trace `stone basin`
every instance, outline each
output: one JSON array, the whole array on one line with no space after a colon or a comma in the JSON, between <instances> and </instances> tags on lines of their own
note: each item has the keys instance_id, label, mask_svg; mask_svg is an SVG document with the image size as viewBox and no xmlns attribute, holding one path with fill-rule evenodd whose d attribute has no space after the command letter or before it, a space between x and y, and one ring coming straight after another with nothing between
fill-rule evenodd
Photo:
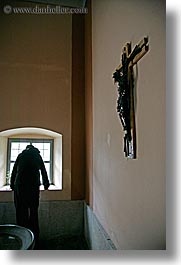
<instances>
[{"instance_id":1,"label":"stone basin","mask_svg":"<svg viewBox=\"0 0 181 265\"><path fill-rule=\"evenodd\" d=\"M5 225L0 225L0 250L30 250L34 248L34 236L32 232L28 229L23 227L11 224L3 224Z\"/></svg>"}]
</instances>

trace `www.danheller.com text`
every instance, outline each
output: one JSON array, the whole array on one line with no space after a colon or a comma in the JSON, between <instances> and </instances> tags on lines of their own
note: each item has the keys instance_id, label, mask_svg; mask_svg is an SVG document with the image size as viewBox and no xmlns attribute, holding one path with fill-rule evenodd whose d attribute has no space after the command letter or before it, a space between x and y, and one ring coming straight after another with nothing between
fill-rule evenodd
<instances>
[{"instance_id":1,"label":"www.danheller.com text","mask_svg":"<svg viewBox=\"0 0 181 265\"><path fill-rule=\"evenodd\" d=\"M44 7L41 7L37 5L34 7L15 7L8 5L7 5L3 7L3 10L5 14L43 14L86 14L88 13L88 9L86 8L76 7L78 8L72 8L59 6L55 6L53 7L48 5Z\"/></svg>"}]
</instances>

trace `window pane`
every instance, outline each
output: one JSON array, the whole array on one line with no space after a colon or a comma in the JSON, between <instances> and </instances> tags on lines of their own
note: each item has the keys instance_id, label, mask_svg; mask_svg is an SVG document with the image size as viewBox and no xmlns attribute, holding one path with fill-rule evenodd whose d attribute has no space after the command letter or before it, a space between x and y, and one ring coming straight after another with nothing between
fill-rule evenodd
<instances>
[{"instance_id":1,"label":"window pane","mask_svg":"<svg viewBox=\"0 0 181 265\"><path fill-rule=\"evenodd\" d=\"M43 160L46 161L50 161L50 150L46 150L46 148L43 153Z\"/></svg>"},{"instance_id":2,"label":"window pane","mask_svg":"<svg viewBox=\"0 0 181 265\"><path fill-rule=\"evenodd\" d=\"M11 150L11 156L10 160L13 161L15 161L19 153L19 150Z\"/></svg>"},{"instance_id":3,"label":"window pane","mask_svg":"<svg viewBox=\"0 0 181 265\"><path fill-rule=\"evenodd\" d=\"M13 162L11 162L10 165L10 176L11 174L15 163Z\"/></svg>"},{"instance_id":4,"label":"window pane","mask_svg":"<svg viewBox=\"0 0 181 265\"><path fill-rule=\"evenodd\" d=\"M12 142L11 145L11 153L10 160L11 160L15 161L18 155L19 154L25 149L28 144L30 144L30 142Z\"/></svg>"},{"instance_id":5,"label":"window pane","mask_svg":"<svg viewBox=\"0 0 181 265\"><path fill-rule=\"evenodd\" d=\"M6 184L9 185L10 185L10 180L13 168L15 163L13 162L11 163L10 164L10 169L8 173L7 171L6 178Z\"/></svg>"},{"instance_id":6,"label":"window pane","mask_svg":"<svg viewBox=\"0 0 181 265\"><path fill-rule=\"evenodd\" d=\"M37 148L39 149L40 153L40 154L42 157L43 161L50 161L50 143L39 143L33 142L32 144Z\"/></svg>"},{"instance_id":7,"label":"window pane","mask_svg":"<svg viewBox=\"0 0 181 265\"><path fill-rule=\"evenodd\" d=\"M19 148L19 142L12 142L11 144L11 148L14 149L18 150Z\"/></svg>"},{"instance_id":8,"label":"window pane","mask_svg":"<svg viewBox=\"0 0 181 265\"><path fill-rule=\"evenodd\" d=\"M17 140L10 139L10 145L9 154L10 160L9 158L8 165L7 178L6 182L8 185L10 181L9 180L12 173L13 167L18 155L24 150L25 150L27 145L31 144L37 148L39 149L40 153L41 156L44 162L44 163L50 183L52 183L52 173L51 168L52 160L51 162L52 157L52 153L51 155L52 150L51 145L52 147L52 141L48 142L47 141L49 140L46 140L42 139L42 143L40 139L27 139L23 138L25 139L15 139ZM42 185L42 176L40 179Z\"/></svg>"},{"instance_id":9,"label":"window pane","mask_svg":"<svg viewBox=\"0 0 181 265\"><path fill-rule=\"evenodd\" d=\"M39 149L40 152L43 148L43 143L33 142L32 141L32 145L37 148Z\"/></svg>"},{"instance_id":10,"label":"window pane","mask_svg":"<svg viewBox=\"0 0 181 265\"><path fill-rule=\"evenodd\" d=\"M45 166L47 173L49 181L51 182L50 179L50 163L45 163Z\"/></svg>"},{"instance_id":11,"label":"window pane","mask_svg":"<svg viewBox=\"0 0 181 265\"><path fill-rule=\"evenodd\" d=\"M52 181L51 182L50 172L50 163L44 163L47 173L50 184ZM42 176L40 176L40 181L42 185L43 183Z\"/></svg>"},{"instance_id":12,"label":"window pane","mask_svg":"<svg viewBox=\"0 0 181 265\"><path fill-rule=\"evenodd\" d=\"M21 152L26 149L26 146L30 144L30 142L21 142L19 143Z\"/></svg>"},{"instance_id":13,"label":"window pane","mask_svg":"<svg viewBox=\"0 0 181 265\"><path fill-rule=\"evenodd\" d=\"M8 173L7 171L6 178L6 184L9 185L10 185L10 180L13 168L15 163L13 162L10 163L10 169Z\"/></svg>"}]
</instances>

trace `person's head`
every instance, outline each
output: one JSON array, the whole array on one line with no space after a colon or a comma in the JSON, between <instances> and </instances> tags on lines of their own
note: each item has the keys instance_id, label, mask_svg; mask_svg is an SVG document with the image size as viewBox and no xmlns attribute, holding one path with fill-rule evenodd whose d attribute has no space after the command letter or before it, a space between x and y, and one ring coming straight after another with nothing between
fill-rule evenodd
<instances>
[{"instance_id":1,"label":"person's head","mask_svg":"<svg viewBox=\"0 0 181 265\"><path fill-rule=\"evenodd\" d=\"M26 148L26 150L29 150L35 148L33 145L27 145Z\"/></svg>"},{"instance_id":2,"label":"person's head","mask_svg":"<svg viewBox=\"0 0 181 265\"><path fill-rule=\"evenodd\" d=\"M34 151L40 153L40 151L35 147L31 144L26 146L26 150L30 151Z\"/></svg>"}]
</instances>

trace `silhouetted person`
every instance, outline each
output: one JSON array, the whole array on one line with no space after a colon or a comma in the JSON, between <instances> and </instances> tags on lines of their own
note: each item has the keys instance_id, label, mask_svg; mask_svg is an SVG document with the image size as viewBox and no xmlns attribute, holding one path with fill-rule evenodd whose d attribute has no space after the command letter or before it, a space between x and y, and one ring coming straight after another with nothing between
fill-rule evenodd
<instances>
[{"instance_id":1,"label":"silhouetted person","mask_svg":"<svg viewBox=\"0 0 181 265\"><path fill-rule=\"evenodd\" d=\"M28 228L34 233L35 239L38 239L39 235L38 210L39 204L39 196L40 190L39 192L40 182L40 170L41 172L44 188L47 190L50 184L48 178L44 163L40 154L39 150L32 145L28 145L24 151L19 154L14 165L11 177L11 182L10 186L13 191L14 189L14 200L16 211L16 220L18 225Z\"/></svg>"}]
</instances>

